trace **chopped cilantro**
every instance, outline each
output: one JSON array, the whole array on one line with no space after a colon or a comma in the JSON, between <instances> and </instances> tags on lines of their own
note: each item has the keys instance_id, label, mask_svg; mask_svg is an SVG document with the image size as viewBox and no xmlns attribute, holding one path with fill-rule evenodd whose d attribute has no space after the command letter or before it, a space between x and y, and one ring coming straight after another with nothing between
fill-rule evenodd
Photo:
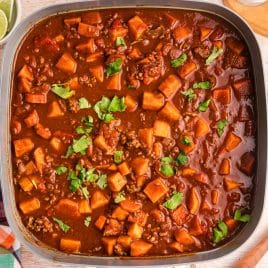
<instances>
[{"instance_id":1,"label":"chopped cilantro","mask_svg":"<svg viewBox=\"0 0 268 268\"><path fill-rule=\"evenodd\" d=\"M83 134L87 135L91 133L93 128L93 117L89 115L87 116L82 118L81 121L86 127L80 126L76 127L75 131L76 131L77 134Z\"/></svg>"},{"instance_id":2,"label":"chopped cilantro","mask_svg":"<svg viewBox=\"0 0 268 268\"><path fill-rule=\"evenodd\" d=\"M176 161L178 165L183 166L185 166L186 165L188 161L188 157L187 156L184 152L185 151L180 151L180 152L177 157Z\"/></svg>"},{"instance_id":3,"label":"chopped cilantro","mask_svg":"<svg viewBox=\"0 0 268 268\"><path fill-rule=\"evenodd\" d=\"M181 92L182 95L187 98L190 103L196 96L196 94L195 94L193 89L191 88L188 89L188 90Z\"/></svg>"},{"instance_id":4,"label":"chopped cilantro","mask_svg":"<svg viewBox=\"0 0 268 268\"><path fill-rule=\"evenodd\" d=\"M123 151L115 151L114 154L114 161L117 165L118 164L122 162Z\"/></svg>"},{"instance_id":5,"label":"chopped cilantro","mask_svg":"<svg viewBox=\"0 0 268 268\"><path fill-rule=\"evenodd\" d=\"M107 77L110 76L111 76L121 71L122 70L121 66L122 62L122 59L121 58L117 58L116 60L107 64L107 67L105 72L106 72Z\"/></svg>"},{"instance_id":6,"label":"chopped cilantro","mask_svg":"<svg viewBox=\"0 0 268 268\"><path fill-rule=\"evenodd\" d=\"M58 166L55 171L56 171L56 174L59 175L63 174L67 171L67 167L63 166Z\"/></svg>"},{"instance_id":7,"label":"chopped cilantro","mask_svg":"<svg viewBox=\"0 0 268 268\"><path fill-rule=\"evenodd\" d=\"M228 234L228 228L226 224L222 221L219 221L218 226L219 230L222 232L223 236L227 236Z\"/></svg>"},{"instance_id":8,"label":"chopped cilantro","mask_svg":"<svg viewBox=\"0 0 268 268\"><path fill-rule=\"evenodd\" d=\"M172 197L165 202L164 202L163 206L171 210L173 210L177 208L182 201L183 199L183 193L174 191Z\"/></svg>"},{"instance_id":9,"label":"chopped cilantro","mask_svg":"<svg viewBox=\"0 0 268 268\"><path fill-rule=\"evenodd\" d=\"M198 105L197 110L200 112L205 112L209 106L211 100L209 99L203 102Z\"/></svg>"},{"instance_id":10,"label":"chopped cilantro","mask_svg":"<svg viewBox=\"0 0 268 268\"><path fill-rule=\"evenodd\" d=\"M214 61L219 55L223 53L223 48L218 48L215 46L214 45L212 52L206 60L205 64L208 65Z\"/></svg>"},{"instance_id":11,"label":"chopped cilantro","mask_svg":"<svg viewBox=\"0 0 268 268\"><path fill-rule=\"evenodd\" d=\"M161 162L170 163L174 162L173 158L169 156L167 157L162 157L160 160Z\"/></svg>"},{"instance_id":12,"label":"chopped cilantro","mask_svg":"<svg viewBox=\"0 0 268 268\"><path fill-rule=\"evenodd\" d=\"M103 189L107 187L107 175L105 174L101 174L99 177L99 178L96 184L100 187L99 188Z\"/></svg>"},{"instance_id":13,"label":"chopped cilantro","mask_svg":"<svg viewBox=\"0 0 268 268\"><path fill-rule=\"evenodd\" d=\"M92 132L92 128L83 128L82 126L78 126L75 130L77 134L83 134L87 135L91 133Z\"/></svg>"},{"instance_id":14,"label":"chopped cilantro","mask_svg":"<svg viewBox=\"0 0 268 268\"><path fill-rule=\"evenodd\" d=\"M118 193L117 194L114 199L115 204L116 203L119 203L124 200L125 200L125 192L123 191Z\"/></svg>"},{"instance_id":15,"label":"chopped cilantro","mask_svg":"<svg viewBox=\"0 0 268 268\"><path fill-rule=\"evenodd\" d=\"M224 130L224 128L228 125L228 121L225 119L221 119L223 120L218 121L216 125L217 126L217 130L218 136L221 136L223 134Z\"/></svg>"},{"instance_id":16,"label":"chopped cilantro","mask_svg":"<svg viewBox=\"0 0 268 268\"><path fill-rule=\"evenodd\" d=\"M200 82L194 83L192 87L195 89L209 89L211 88L211 84L210 81L204 81Z\"/></svg>"},{"instance_id":17,"label":"chopped cilantro","mask_svg":"<svg viewBox=\"0 0 268 268\"><path fill-rule=\"evenodd\" d=\"M216 228L215 226L213 229L213 234L212 241L215 243L217 243L224 239L228 234L228 228L226 224L222 221L219 221Z\"/></svg>"},{"instance_id":18,"label":"chopped cilantro","mask_svg":"<svg viewBox=\"0 0 268 268\"><path fill-rule=\"evenodd\" d=\"M172 60L171 61L171 67L176 68L183 64L187 59L187 55L184 53L182 54L177 58Z\"/></svg>"},{"instance_id":19,"label":"chopped cilantro","mask_svg":"<svg viewBox=\"0 0 268 268\"><path fill-rule=\"evenodd\" d=\"M187 146L191 146L192 144L192 140L186 136L183 136L182 140L182 144L186 145Z\"/></svg>"},{"instance_id":20,"label":"chopped cilantro","mask_svg":"<svg viewBox=\"0 0 268 268\"><path fill-rule=\"evenodd\" d=\"M53 216L53 220L59 225L60 229L66 233L71 228L69 226L59 219L54 217Z\"/></svg>"},{"instance_id":21,"label":"chopped cilantro","mask_svg":"<svg viewBox=\"0 0 268 268\"><path fill-rule=\"evenodd\" d=\"M125 48L127 47L125 41L123 37L118 36L116 39L116 45L117 47L121 46Z\"/></svg>"},{"instance_id":22,"label":"chopped cilantro","mask_svg":"<svg viewBox=\"0 0 268 268\"><path fill-rule=\"evenodd\" d=\"M243 214L242 216L241 211L242 210L238 209L236 211L235 209L234 220L235 220L243 222L249 222L251 218L252 217L248 214Z\"/></svg>"},{"instance_id":23,"label":"chopped cilantro","mask_svg":"<svg viewBox=\"0 0 268 268\"><path fill-rule=\"evenodd\" d=\"M165 176L170 176L175 174L175 172L174 167L166 163L164 164L162 164L160 168L160 172Z\"/></svg>"},{"instance_id":24,"label":"chopped cilantro","mask_svg":"<svg viewBox=\"0 0 268 268\"><path fill-rule=\"evenodd\" d=\"M83 123L87 126L89 127L93 127L93 117L89 115L87 116L82 118L81 121Z\"/></svg>"},{"instance_id":25,"label":"chopped cilantro","mask_svg":"<svg viewBox=\"0 0 268 268\"><path fill-rule=\"evenodd\" d=\"M74 95L75 92L72 90L70 90L70 87L65 85L66 84L52 84L52 86L51 91L60 97L64 99L67 99Z\"/></svg>"},{"instance_id":26,"label":"chopped cilantro","mask_svg":"<svg viewBox=\"0 0 268 268\"><path fill-rule=\"evenodd\" d=\"M108 108L108 112L121 112L125 111L126 107L127 107L125 103L124 102L124 97L120 98L119 98L115 95L111 101L109 106Z\"/></svg>"},{"instance_id":27,"label":"chopped cilantro","mask_svg":"<svg viewBox=\"0 0 268 268\"><path fill-rule=\"evenodd\" d=\"M78 100L78 104L80 109L87 109L91 107L91 106L87 99L83 97Z\"/></svg>"},{"instance_id":28,"label":"chopped cilantro","mask_svg":"<svg viewBox=\"0 0 268 268\"><path fill-rule=\"evenodd\" d=\"M83 194L86 199L90 198L89 197L89 193L87 187L81 187L82 194Z\"/></svg>"},{"instance_id":29,"label":"chopped cilantro","mask_svg":"<svg viewBox=\"0 0 268 268\"><path fill-rule=\"evenodd\" d=\"M82 137L77 140L74 139L72 145L69 146L67 150L66 156L67 158L73 153L80 153L85 156L86 150L91 143L91 139L88 137L84 135Z\"/></svg>"},{"instance_id":30,"label":"chopped cilantro","mask_svg":"<svg viewBox=\"0 0 268 268\"><path fill-rule=\"evenodd\" d=\"M84 225L87 227L89 227L89 226L91 222L91 217L89 216L87 216L84 221Z\"/></svg>"}]
</instances>

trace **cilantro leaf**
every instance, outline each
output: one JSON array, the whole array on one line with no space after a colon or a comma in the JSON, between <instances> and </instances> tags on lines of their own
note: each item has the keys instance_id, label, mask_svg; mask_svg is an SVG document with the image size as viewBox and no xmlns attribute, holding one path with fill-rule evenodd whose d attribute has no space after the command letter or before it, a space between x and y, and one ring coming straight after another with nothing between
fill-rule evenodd
<instances>
[{"instance_id":1,"label":"cilantro leaf","mask_svg":"<svg viewBox=\"0 0 268 268\"><path fill-rule=\"evenodd\" d=\"M66 233L70 228L70 226L69 226L59 219L54 217L53 216L53 220L59 225L60 229Z\"/></svg>"},{"instance_id":2,"label":"cilantro leaf","mask_svg":"<svg viewBox=\"0 0 268 268\"><path fill-rule=\"evenodd\" d=\"M249 222L251 218L252 217L248 214L246 214L242 215L241 212L241 211L242 210L239 209L235 210L234 219L238 221L245 222Z\"/></svg>"},{"instance_id":3,"label":"cilantro leaf","mask_svg":"<svg viewBox=\"0 0 268 268\"><path fill-rule=\"evenodd\" d=\"M178 165L183 166L185 166L186 165L188 161L188 157L187 156L184 152L185 151L180 151L180 152L177 157L176 161Z\"/></svg>"},{"instance_id":4,"label":"cilantro leaf","mask_svg":"<svg viewBox=\"0 0 268 268\"><path fill-rule=\"evenodd\" d=\"M125 41L123 37L119 36L116 38L116 44L117 48L119 46L121 46L125 48L127 47Z\"/></svg>"},{"instance_id":5,"label":"cilantro leaf","mask_svg":"<svg viewBox=\"0 0 268 268\"><path fill-rule=\"evenodd\" d=\"M79 189L81 188L81 182L78 178L76 179L72 179L69 185L69 189L73 192L75 192Z\"/></svg>"},{"instance_id":6,"label":"cilantro leaf","mask_svg":"<svg viewBox=\"0 0 268 268\"><path fill-rule=\"evenodd\" d=\"M114 151L114 161L117 165L118 164L122 162L123 151Z\"/></svg>"},{"instance_id":7,"label":"cilantro leaf","mask_svg":"<svg viewBox=\"0 0 268 268\"><path fill-rule=\"evenodd\" d=\"M173 210L177 208L182 201L183 199L183 193L174 191L172 197L165 202L164 202L163 206L171 210Z\"/></svg>"},{"instance_id":8,"label":"cilantro leaf","mask_svg":"<svg viewBox=\"0 0 268 268\"><path fill-rule=\"evenodd\" d=\"M186 136L183 136L182 140L182 144L186 145L187 146L191 146L192 144L192 140Z\"/></svg>"},{"instance_id":9,"label":"cilantro leaf","mask_svg":"<svg viewBox=\"0 0 268 268\"><path fill-rule=\"evenodd\" d=\"M187 54L183 53L184 54L181 54L178 58L171 60L171 67L176 68L183 64L187 59Z\"/></svg>"},{"instance_id":10,"label":"cilantro leaf","mask_svg":"<svg viewBox=\"0 0 268 268\"><path fill-rule=\"evenodd\" d=\"M200 82L194 83L192 87L195 89L210 89L211 87L211 82L209 81L204 81Z\"/></svg>"},{"instance_id":11,"label":"cilantro leaf","mask_svg":"<svg viewBox=\"0 0 268 268\"><path fill-rule=\"evenodd\" d=\"M222 221L219 221L218 226L219 230L222 232L223 236L227 236L228 234L228 228L226 224Z\"/></svg>"},{"instance_id":12,"label":"cilantro leaf","mask_svg":"<svg viewBox=\"0 0 268 268\"><path fill-rule=\"evenodd\" d=\"M87 109L91 107L91 106L87 99L83 97L78 100L78 104L80 109Z\"/></svg>"},{"instance_id":13,"label":"cilantro leaf","mask_svg":"<svg viewBox=\"0 0 268 268\"><path fill-rule=\"evenodd\" d=\"M173 168L171 165L164 163L166 164L162 164L160 167L160 172L165 176L170 176L175 174L174 166Z\"/></svg>"},{"instance_id":14,"label":"cilantro leaf","mask_svg":"<svg viewBox=\"0 0 268 268\"><path fill-rule=\"evenodd\" d=\"M174 161L172 157L168 156L169 157L163 157L159 160L162 162L168 163L172 163Z\"/></svg>"},{"instance_id":15,"label":"cilantro leaf","mask_svg":"<svg viewBox=\"0 0 268 268\"><path fill-rule=\"evenodd\" d=\"M86 150L91 143L91 139L88 139L90 138L84 135L77 140L74 139L72 145L69 146L67 150L66 156L67 158L73 153L80 153L85 156Z\"/></svg>"},{"instance_id":16,"label":"cilantro leaf","mask_svg":"<svg viewBox=\"0 0 268 268\"><path fill-rule=\"evenodd\" d=\"M228 235L228 227L223 221L219 221L216 228L215 226L213 229L213 235L212 240L214 243L218 243L219 242L223 239Z\"/></svg>"},{"instance_id":17,"label":"cilantro leaf","mask_svg":"<svg viewBox=\"0 0 268 268\"><path fill-rule=\"evenodd\" d=\"M89 115L87 116L82 118L81 121L83 123L87 126L89 127L93 127L93 117Z\"/></svg>"},{"instance_id":18,"label":"cilantro leaf","mask_svg":"<svg viewBox=\"0 0 268 268\"><path fill-rule=\"evenodd\" d=\"M209 106L211 100L209 99L203 102L198 105L197 110L200 112L205 112Z\"/></svg>"},{"instance_id":19,"label":"cilantro leaf","mask_svg":"<svg viewBox=\"0 0 268 268\"><path fill-rule=\"evenodd\" d=\"M106 123L108 123L116 118L110 113L107 114L105 114L103 121Z\"/></svg>"},{"instance_id":20,"label":"cilantro leaf","mask_svg":"<svg viewBox=\"0 0 268 268\"><path fill-rule=\"evenodd\" d=\"M51 91L60 97L64 99L67 99L74 95L75 92L72 89L71 91L69 86L65 86L65 84L52 84L52 86Z\"/></svg>"},{"instance_id":21,"label":"cilantro leaf","mask_svg":"<svg viewBox=\"0 0 268 268\"><path fill-rule=\"evenodd\" d=\"M98 188L105 189L107 186L107 175L105 174L101 174L99 177L99 178L96 184L100 187Z\"/></svg>"},{"instance_id":22,"label":"cilantro leaf","mask_svg":"<svg viewBox=\"0 0 268 268\"><path fill-rule=\"evenodd\" d=\"M219 137L223 134L224 130L224 128L228 125L228 121L225 119L221 119L223 120L218 121L216 125L217 127L217 132Z\"/></svg>"},{"instance_id":23,"label":"cilantro leaf","mask_svg":"<svg viewBox=\"0 0 268 268\"><path fill-rule=\"evenodd\" d=\"M84 221L84 225L87 227L89 227L89 226L91 222L91 217L89 216L87 216Z\"/></svg>"},{"instance_id":24,"label":"cilantro leaf","mask_svg":"<svg viewBox=\"0 0 268 268\"><path fill-rule=\"evenodd\" d=\"M86 127L80 126L76 127L75 131L76 131L77 134L85 134L87 135L91 133L93 129L93 117L89 115L87 116L82 118L81 121Z\"/></svg>"},{"instance_id":25,"label":"cilantro leaf","mask_svg":"<svg viewBox=\"0 0 268 268\"><path fill-rule=\"evenodd\" d=\"M223 48L218 48L215 46L214 45L212 52L206 60L205 64L208 65L214 61L219 55L223 53Z\"/></svg>"},{"instance_id":26,"label":"cilantro leaf","mask_svg":"<svg viewBox=\"0 0 268 268\"><path fill-rule=\"evenodd\" d=\"M67 171L67 167L63 166L58 166L55 170L56 174L59 175L63 174Z\"/></svg>"},{"instance_id":27,"label":"cilantro leaf","mask_svg":"<svg viewBox=\"0 0 268 268\"><path fill-rule=\"evenodd\" d=\"M83 194L86 199L90 198L89 197L89 193L87 187L81 187L82 194Z\"/></svg>"},{"instance_id":28,"label":"cilantro leaf","mask_svg":"<svg viewBox=\"0 0 268 268\"><path fill-rule=\"evenodd\" d=\"M92 132L92 128L83 128L82 126L78 126L75 130L77 134L83 134L87 135L91 133Z\"/></svg>"},{"instance_id":29,"label":"cilantro leaf","mask_svg":"<svg viewBox=\"0 0 268 268\"><path fill-rule=\"evenodd\" d=\"M122 62L122 59L121 58L117 58L116 60L107 64L107 67L105 72L106 72L107 77L111 76L121 71L122 70L121 66Z\"/></svg>"},{"instance_id":30,"label":"cilantro leaf","mask_svg":"<svg viewBox=\"0 0 268 268\"><path fill-rule=\"evenodd\" d=\"M111 101L111 102L108 108L108 112L121 112L125 111L125 110L127 107L125 103L124 102L124 98L125 97L119 98L115 95Z\"/></svg>"},{"instance_id":31,"label":"cilantro leaf","mask_svg":"<svg viewBox=\"0 0 268 268\"><path fill-rule=\"evenodd\" d=\"M187 98L190 103L196 96L196 94L195 94L193 89L191 88L188 89L188 90L181 92L182 95Z\"/></svg>"},{"instance_id":32,"label":"cilantro leaf","mask_svg":"<svg viewBox=\"0 0 268 268\"><path fill-rule=\"evenodd\" d=\"M125 200L125 192L123 191L118 193L117 194L114 199L115 204L116 203L119 203L124 200Z\"/></svg>"}]
</instances>

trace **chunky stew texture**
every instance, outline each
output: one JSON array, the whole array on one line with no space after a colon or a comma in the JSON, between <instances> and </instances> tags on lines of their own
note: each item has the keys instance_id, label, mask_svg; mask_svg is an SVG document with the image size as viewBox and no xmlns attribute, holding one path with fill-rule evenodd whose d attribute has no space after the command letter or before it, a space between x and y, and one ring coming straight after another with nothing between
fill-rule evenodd
<instances>
[{"instance_id":1,"label":"chunky stew texture","mask_svg":"<svg viewBox=\"0 0 268 268\"><path fill-rule=\"evenodd\" d=\"M252 81L249 55L245 43L232 27L216 17L191 11L156 9L113 9L63 14L50 17L37 24L24 39L18 51L15 63L11 123L14 181L17 205L24 224L36 237L46 244L66 252L106 256L159 256L208 250L216 247L231 239L250 218L254 173L256 140L255 135L254 86Z\"/></svg>"}]
</instances>

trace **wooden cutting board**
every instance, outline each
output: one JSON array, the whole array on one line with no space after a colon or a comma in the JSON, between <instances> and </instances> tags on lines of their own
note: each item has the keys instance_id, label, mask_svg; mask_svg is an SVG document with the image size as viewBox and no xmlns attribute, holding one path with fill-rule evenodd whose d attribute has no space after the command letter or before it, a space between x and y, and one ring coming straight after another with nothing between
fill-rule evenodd
<instances>
[{"instance_id":1,"label":"wooden cutting board","mask_svg":"<svg viewBox=\"0 0 268 268\"><path fill-rule=\"evenodd\" d=\"M253 29L256 32L265 36L268 36L268 2L265 3L257 6L247 6L240 3L239 1L235 0L225 0L223 1L225 5L233 10L243 17L250 25Z\"/></svg>"}]
</instances>

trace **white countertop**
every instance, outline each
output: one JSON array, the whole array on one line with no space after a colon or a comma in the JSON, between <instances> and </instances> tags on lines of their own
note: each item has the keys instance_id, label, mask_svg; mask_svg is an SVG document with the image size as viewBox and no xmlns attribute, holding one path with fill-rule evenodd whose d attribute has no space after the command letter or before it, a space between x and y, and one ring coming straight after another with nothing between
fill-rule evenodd
<instances>
[{"instance_id":1,"label":"white countertop","mask_svg":"<svg viewBox=\"0 0 268 268\"><path fill-rule=\"evenodd\" d=\"M211 268L209 267L218 268L228 268L233 266L235 262L236 262L259 241L268 233L268 200L266 197L266 201L264 207L264 211L260 222L257 228L251 238L237 250L231 254L227 256L208 263L193 264L183 267L192 268ZM57 3L66 3L75 1L73 0L21 0L22 4L22 16L23 18L40 8L49 5ZM46 261L42 261L34 256L23 247L23 253L22 257L23 267L28 268L40 268L47 267L51 268L56 267L64 267L62 266L54 265ZM266 103L268 103L268 39L260 35L256 34L257 39L261 49L263 60L265 76L266 86ZM266 254L261 260L257 266L257 268L268 268L268 254ZM221 0L206 1L209 2L222 4ZM0 48L0 60L1 58L2 51ZM266 193L268 190L268 184L267 182ZM125 0L130 1L132 0Z\"/></svg>"}]
</instances>

